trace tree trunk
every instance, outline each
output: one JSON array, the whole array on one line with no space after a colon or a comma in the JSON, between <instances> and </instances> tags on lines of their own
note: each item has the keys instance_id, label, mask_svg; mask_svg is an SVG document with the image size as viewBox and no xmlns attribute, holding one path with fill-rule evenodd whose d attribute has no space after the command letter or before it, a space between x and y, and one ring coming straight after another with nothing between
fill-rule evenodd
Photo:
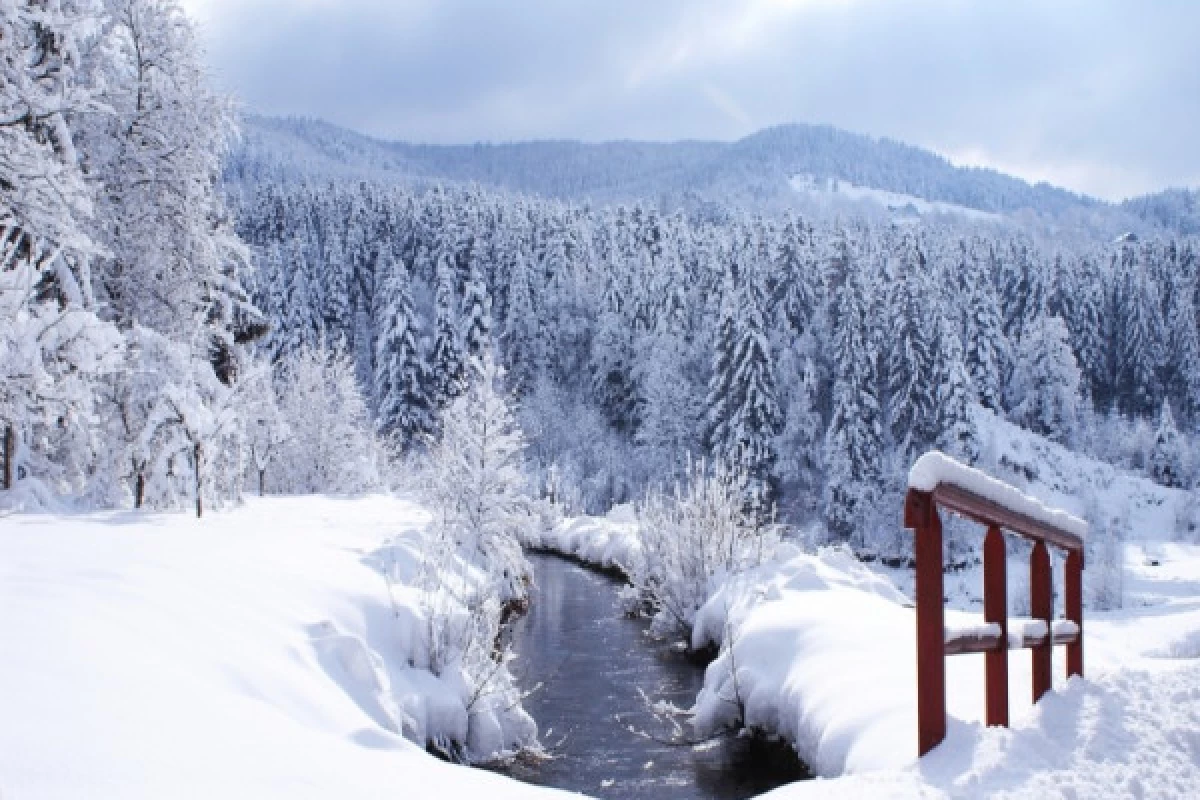
<instances>
[{"instance_id":1,"label":"tree trunk","mask_svg":"<svg viewBox=\"0 0 1200 800\"><path fill-rule=\"evenodd\" d=\"M3 478L3 489L12 489L14 477L15 436L12 424L6 424L4 429L3 442L3 459L4 463Z\"/></svg>"},{"instance_id":2,"label":"tree trunk","mask_svg":"<svg viewBox=\"0 0 1200 800\"><path fill-rule=\"evenodd\" d=\"M142 471L138 470L136 474L135 483L135 509L141 509L144 503L145 483L145 477Z\"/></svg>"},{"instance_id":3,"label":"tree trunk","mask_svg":"<svg viewBox=\"0 0 1200 800\"><path fill-rule=\"evenodd\" d=\"M259 485L259 496L261 497L265 496L265 469L258 469Z\"/></svg>"},{"instance_id":4,"label":"tree trunk","mask_svg":"<svg viewBox=\"0 0 1200 800\"><path fill-rule=\"evenodd\" d=\"M197 518L202 517L203 506L202 503L202 449L200 443L194 444L194 463L196 511Z\"/></svg>"}]
</instances>

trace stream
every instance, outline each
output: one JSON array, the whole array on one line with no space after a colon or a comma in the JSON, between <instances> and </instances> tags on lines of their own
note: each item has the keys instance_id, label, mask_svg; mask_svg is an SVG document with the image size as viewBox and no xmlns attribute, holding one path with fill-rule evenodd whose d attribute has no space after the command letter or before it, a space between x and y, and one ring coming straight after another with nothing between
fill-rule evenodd
<instances>
[{"instance_id":1,"label":"stream","mask_svg":"<svg viewBox=\"0 0 1200 800\"><path fill-rule=\"evenodd\" d=\"M511 667L523 687L542 686L523 703L538 723L542 741L554 758L538 763L514 765L509 771L516 778L533 783L577 791L601 798L744 798L810 776L787 743L727 737L695 747L664 744L630 732L631 725L658 738L669 738L671 731L646 710L639 688L654 700L666 700L684 709L690 706L703 683L704 670L679 652L646 636L646 622L624 618L617 604L618 581L553 555L530 554L536 580L530 611L514 625L512 643L518 657Z\"/></svg>"}]
</instances>

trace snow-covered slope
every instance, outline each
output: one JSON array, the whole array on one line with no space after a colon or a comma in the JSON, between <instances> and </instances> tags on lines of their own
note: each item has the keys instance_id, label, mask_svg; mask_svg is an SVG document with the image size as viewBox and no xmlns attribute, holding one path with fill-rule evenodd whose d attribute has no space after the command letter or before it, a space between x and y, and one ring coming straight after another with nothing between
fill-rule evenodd
<instances>
[{"instance_id":1,"label":"snow-covered slope","mask_svg":"<svg viewBox=\"0 0 1200 800\"><path fill-rule=\"evenodd\" d=\"M1002 215L954 203L931 201L915 195L856 185L849 181L840 181L834 178L819 179L811 174L797 174L788 181L794 190L810 199L834 207L872 206L902 216L948 215L959 216L976 221L1001 222L1005 219Z\"/></svg>"},{"instance_id":2,"label":"snow-covered slope","mask_svg":"<svg viewBox=\"0 0 1200 800\"><path fill-rule=\"evenodd\" d=\"M426 514L411 503L384 497L341 499L312 497L250 500L245 508L204 517L121 512L66 516L15 514L0 518L0 795L7 800L50 798L249 798L520 797L549 793L485 772L441 763L407 739L465 724L465 710L453 686L416 667L421 634L412 580ZM383 568L393 568L398 582L390 599Z\"/></svg>"}]
</instances>

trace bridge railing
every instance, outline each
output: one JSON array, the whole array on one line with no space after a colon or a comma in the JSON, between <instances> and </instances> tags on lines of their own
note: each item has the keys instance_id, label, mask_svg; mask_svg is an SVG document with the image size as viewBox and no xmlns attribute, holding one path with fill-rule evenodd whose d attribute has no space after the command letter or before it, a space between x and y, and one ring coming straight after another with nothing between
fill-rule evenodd
<instances>
[{"instance_id":1,"label":"bridge railing","mask_svg":"<svg viewBox=\"0 0 1200 800\"><path fill-rule=\"evenodd\" d=\"M1046 507L1015 489L934 451L920 458L911 470L903 523L915 534L918 724L919 754L924 755L944 740L946 729L945 655L985 652L986 690L986 724L1008 726L1008 649L1031 649L1032 655L1034 703L1052 688L1052 647L1065 644L1067 675L1083 675L1083 622L1082 593L1083 543L1087 525L1075 517ZM984 525L984 626L964 631L946 631L944 618L942 526L939 507ZM1030 606L1032 619L1045 624L1026 625L1010 636L1007 603L1005 531L1034 542L1030 565ZM1047 544L1064 551L1065 620L1053 620L1053 578Z\"/></svg>"}]
</instances>

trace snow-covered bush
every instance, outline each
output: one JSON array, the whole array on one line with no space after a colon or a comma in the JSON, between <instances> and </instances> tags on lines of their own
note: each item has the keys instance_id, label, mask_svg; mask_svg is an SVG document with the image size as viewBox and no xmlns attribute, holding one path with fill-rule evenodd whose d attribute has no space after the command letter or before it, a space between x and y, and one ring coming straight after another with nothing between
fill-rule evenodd
<instances>
[{"instance_id":1,"label":"snow-covered bush","mask_svg":"<svg viewBox=\"0 0 1200 800\"><path fill-rule=\"evenodd\" d=\"M355 375L353 362L343 353L319 345L301 349L282 366L276 388L283 417L292 433L281 445L281 456L276 460L280 468L274 477L267 475L268 485L276 491L287 493L357 493L380 486L381 451L375 437L365 401Z\"/></svg>"},{"instance_id":2,"label":"snow-covered bush","mask_svg":"<svg viewBox=\"0 0 1200 800\"><path fill-rule=\"evenodd\" d=\"M207 341L200 344L202 355L197 355L189 345L181 344L143 328L132 344L142 352L138 356L157 384L150 395L144 424L127 441L130 464L141 464L133 482L144 490L147 502L154 507L178 507L191 504L199 517L205 506L219 506L240 500L244 467L242 459L244 442L241 408L250 385L245 383L229 386L220 381L207 355ZM128 413L131 418L138 412L136 406Z\"/></svg>"},{"instance_id":3,"label":"snow-covered bush","mask_svg":"<svg viewBox=\"0 0 1200 800\"><path fill-rule=\"evenodd\" d=\"M504 375L487 353L477 364L477 374L466 390L446 408L441 421L441 437L429 447L423 483L424 496L435 513L424 558L422 584L432 672L460 680L473 725L491 724L497 708L512 708L521 700L507 665L512 656L500 634L509 615L527 602L530 569L519 544L519 531L533 522L522 461L524 438L507 398L499 389Z\"/></svg>"},{"instance_id":4,"label":"snow-covered bush","mask_svg":"<svg viewBox=\"0 0 1200 800\"><path fill-rule=\"evenodd\" d=\"M689 635L698 610L725 579L769 559L779 536L775 525L745 507L745 475L741 470L698 460L689 465L686 483L650 491L636 509L642 544L641 558L630 566L631 589L626 599L648 606L653 614L652 630L660 634L677 633Z\"/></svg>"},{"instance_id":5,"label":"snow-covered bush","mask_svg":"<svg viewBox=\"0 0 1200 800\"><path fill-rule=\"evenodd\" d=\"M488 355L480 365L480 377L471 383L466 393L453 401L442 416L441 437L430 447L426 494L432 507L438 510L455 546L492 575L501 593L501 602L524 601L529 567L519 547L519 529L531 523L530 502L523 466L524 436L506 396L500 391L504 374Z\"/></svg>"},{"instance_id":6,"label":"snow-covered bush","mask_svg":"<svg viewBox=\"0 0 1200 800\"><path fill-rule=\"evenodd\" d=\"M1093 502L1088 505L1089 536L1085 544L1084 599L1088 608L1094 610L1109 610L1121 608L1124 602L1124 533L1130 526L1128 507L1120 517L1110 517L1103 514L1097 504Z\"/></svg>"},{"instance_id":7,"label":"snow-covered bush","mask_svg":"<svg viewBox=\"0 0 1200 800\"><path fill-rule=\"evenodd\" d=\"M1169 402L1164 400L1158 428L1156 434L1153 448L1150 452L1148 461L1150 476L1158 483L1169 488L1178 488L1184 485L1184 457L1179 434L1176 429Z\"/></svg>"}]
</instances>

